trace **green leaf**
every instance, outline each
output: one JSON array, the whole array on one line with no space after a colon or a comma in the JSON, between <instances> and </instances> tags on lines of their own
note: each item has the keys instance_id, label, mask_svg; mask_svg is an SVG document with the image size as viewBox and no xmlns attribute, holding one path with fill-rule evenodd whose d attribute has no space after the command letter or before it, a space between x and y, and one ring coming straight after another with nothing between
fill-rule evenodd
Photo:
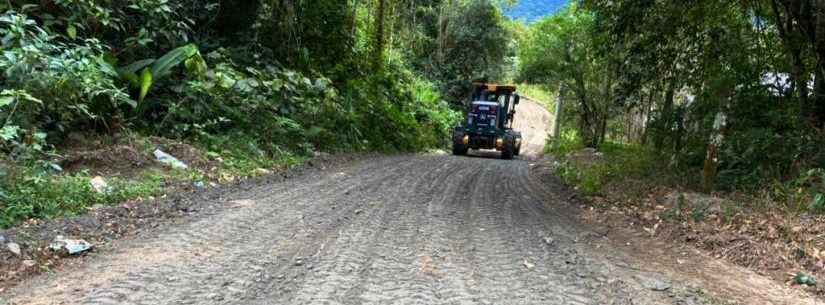
<instances>
[{"instance_id":1,"label":"green leaf","mask_svg":"<svg viewBox=\"0 0 825 305\"><path fill-rule=\"evenodd\" d=\"M98 63L102 72L103 72L110 77L114 78L118 78L121 76L120 75L115 67L111 64L103 57L97 57L96 60Z\"/></svg>"},{"instance_id":2,"label":"green leaf","mask_svg":"<svg viewBox=\"0 0 825 305\"><path fill-rule=\"evenodd\" d=\"M69 25L66 30L68 36L72 39L76 39L77 37L77 28L73 25Z\"/></svg>"},{"instance_id":3,"label":"green leaf","mask_svg":"<svg viewBox=\"0 0 825 305\"><path fill-rule=\"evenodd\" d=\"M0 97L0 107L4 107L13 103L15 99L14 97L10 96L4 96Z\"/></svg>"},{"instance_id":4,"label":"green leaf","mask_svg":"<svg viewBox=\"0 0 825 305\"><path fill-rule=\"evenodd\" d=\"M179 65L188 59L198 54L199 54L198 48L193 44L189 44L178 48L171 51L160 58L152 65L152 72L155 78L160 79L170 74L172 69L176 66Z\"/></svg>"},{"instance_id":5,"label":"green leaf","mask_svg":"<svg viewBox=\"0 0 825 305\"><path fill-rule=\"evenodd\" d=\"M6 141L10 141L16 138L18 133L20 129L19 126L9 125L10 126L5 126L1 129L0 130L0 138L1 138Z\"/></svg>"},{"instance_id":6,"label":"green leaf","mask_svg":"<svg viewBox=\"0 0 825 305\"><path fill-rule=\"evenodd\" d=\"M137 102L130 98L128 98L123 101L128 105L133 108L137 108L138 105Z\"/></svg>"},{"instance_id":7,"label":"green leaf","mask_svg":"<svg viewBox=\"0 0 825 305\"><path fill-rule=\"evenodd\" d=\"M145 59L143 60L137 61L131 64L124 67L119 68L118 71L122 78L127 78L123 75L133 74L137 74L141 70L153 64L157 60L153 59Z\"/></svg>"},{"instance_id":8,"label":"green leaf","mask_svg":"<svg viewBox=\"0 0 825 305\"><path fill-rule=\"evenodd\" d=\"M141 72L140 79L140 93L139 102L143 102L151 87L153 83L153 72L148 67Z\"/></svg>"},{"instance_id":9,"label":"green leaf","mask_svg":"<svg viewBox=\"0 0 825 305\"><path fill-rule=\"evenodd\" d=\"M185 60L185 65L189 74L198 78L201 79L205 76L208 68L205 62L202 57L197 54Z\"/></svg>"}]
</instances>

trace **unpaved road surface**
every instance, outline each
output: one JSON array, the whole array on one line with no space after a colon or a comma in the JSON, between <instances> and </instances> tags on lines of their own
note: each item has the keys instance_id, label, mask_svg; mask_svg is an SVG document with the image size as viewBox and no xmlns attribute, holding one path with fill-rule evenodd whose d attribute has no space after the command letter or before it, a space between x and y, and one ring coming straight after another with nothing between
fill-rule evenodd
<instances>
[{"instance_id":1,"label":"unpaved road surface","mask_svg":"<svg viewBox=\"0 0 825 305\"><path fill-rule=\"evenodd\" d=\"M562 185L539 179L532 169L534 161L434 155L378 157L275 184L257 186L225 194L223 208L180 224L168 225L123 241L112 249L92 254L84 263L26 281L7 293L2 301L13 304L659 304L706 304L703 294L674 277L646 269L630 255L605 243L590 242L604 239L604 235L577 222ZM524 159L536 158L543 143L548 115L540 106L527 102L520 107L521 122L528 143Z\"/></svg>"}]
</instances>

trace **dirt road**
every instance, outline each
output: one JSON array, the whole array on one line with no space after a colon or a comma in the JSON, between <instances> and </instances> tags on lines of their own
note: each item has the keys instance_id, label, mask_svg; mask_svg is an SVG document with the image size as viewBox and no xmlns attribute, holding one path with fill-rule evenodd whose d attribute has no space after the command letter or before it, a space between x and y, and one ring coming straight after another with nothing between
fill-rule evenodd
<instances>
[{"instance_id":1,"label":"dirt road","mask_svg":"<svg viewBox=\"0 0 825 305\"><path fill-rule=\"evenodd\" d=\"M674 278L648 270L619 249L591 241L604 239L604 232L592 230L577 222L567 201L569 194L559 185L540 179L531 168L531 161L436 155L408 155L376 158L274 184L238 190L220 199L222 208L177 225L169 225L121 242L110 251L101 251L83 264L27 281L5 295L10 304L706 304L702 293ZM541 107L527 101L518 111L527 142L525 155L536 156L543 144L548 114Z\"/></svg>"}]
</instances>

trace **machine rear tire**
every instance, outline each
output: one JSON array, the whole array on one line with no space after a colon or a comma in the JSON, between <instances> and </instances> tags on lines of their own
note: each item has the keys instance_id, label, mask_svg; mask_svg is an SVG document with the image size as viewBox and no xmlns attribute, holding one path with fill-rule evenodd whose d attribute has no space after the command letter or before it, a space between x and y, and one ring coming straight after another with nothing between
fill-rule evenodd
<instances>
[{"instance_id":1,"label":"machine rear tire","mask_svg":"<svg viewBox=\"0 0 825 305\"><path fill-rule=\"evenodd\" d=\"M518 141L518 145L515 146L514 151L514 155L519 157L521 149L521 144L523 144L523 139L521 133L516 131L513 131L511 135L513 137L514 143Z\"/></svg>"},{"instance_id":2,"label":"machine rear tire","mask_svg":"<svg viewBox=\"0 0 825 305\"><path fill-rule=\"evenodd\" d=\"M515 141L513 137L511 136L507 136L504 141L504 145L501 154L501 158L505 160L512 160L515 153Z\"/></svg>"}]
</instances>

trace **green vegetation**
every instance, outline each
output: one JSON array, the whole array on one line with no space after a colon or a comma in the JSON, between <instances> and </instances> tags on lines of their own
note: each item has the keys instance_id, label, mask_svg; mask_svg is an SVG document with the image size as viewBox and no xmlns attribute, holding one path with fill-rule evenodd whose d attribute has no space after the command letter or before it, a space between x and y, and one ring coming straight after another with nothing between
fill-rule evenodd
<instances>
[{"instance_id":1,"label":"green vegetation","mask_svg":"<svg viewBox=\"0 0 825 305\"><path fill-rule=\"evenodd\" d=\"M522 84L518 86L518 90L520 95L533 99L538 102L542 103L549 111L554 112L555 103L557 98L552 90L547 90L545 86L540 85L528 84Z\"/></svg>"},{"instance_id":2,"label":"green vegetation","mask_svg":"<svg viewBox=\"0 0 825 305\"><path fill-rule=\"evenodd\" d=\"M47 1L22 0L0 2L0 32L3 54L0 58L0 123L0 208L3 228L29 218L45 218L80 213L89 206L157 194L172 173L165 171L152 178L108 179L116 191L102 195L90 191L88 173L62 171L62 157L74 149L73 133L83 138L162 137L192 144L219 165L212 169L191 169L180 175L201 180L216 176L247 176L259 169L290 167L321 151L416 151L445 145L460 113L452 109L460 108L473 80L502 80L513 70L514 47L510 27L496 1L336 1L245 1L233 0ZM148 147L140 153L149 154L156 147Z\"/></svg>"},{"instance_id":3,"label":"green vegetation","mask_svg":"<svg viewBox=\"0 0 825 305\"><path fill-rule=\"evenodd\" d=\"M569 129L563 132L560 138L547 145L547 152L554 155L565 157L556 169L559 176L567 183L576 187L586 195L598 195L602 193L606 184L611 181L648 180L659 179L658 183L667 183L661 179L670 180L677 178L660 167L664 162L654 150L646 146L606 142L601 146L599 151L583 151L584 145L575 130Z\"/></svg>"},{"instance_id":4,"label":"green vegetation","mask_svg":"<svg viewBox=\"0 0 825 305\"><path fill-rule=\"evenodd\" d=\"M25 177L3 186L3 192L0 196L4 202L5 208L0 217L0 227L8 227L18 222L22 219L37 218L45 218L74 215L85 212L88 208L100 204L108 204L121 202L129 199L142 198L159 194L166 178L157 173L148 173L138 181L127 181L116 179L109 181L110 190L104 193L98 193L92 189L89 176L83 173L51 177L42 174L24 173L20 177Z\"/></svg>"},{"instance_id":5,"label":"green vegetation","mask_svg":"<svg viewBox=\"0 0 825 305\"><path fill-rule=\"evenodd\" d=\"M719 190L727 191L768 192L779 204L821 212L824 179L820 173L825 166L825 154L821 148L825 143L825 74L821 68L825 62L825 51L820 47L825 36L811 34L825 22L825 18L805 13L822 5L808 0L733 2L701 1L696 3L620 1L583 1L531 25L519 43L519 80L544 87L556 92L566 101L562 125L566 131L575 131L577 144L571 145L561 138L559 146L596 148L604 153L607 163L632 162L618 176L633 176L637 165L678 174L685 186L708 192ZM656 166L642 166L630 158L623 158L624 150L633 151ZM594 191L602 178L585 179ZM607 178L614 173L615 168L601 170Z\"/></svg>"}]
</instances>

